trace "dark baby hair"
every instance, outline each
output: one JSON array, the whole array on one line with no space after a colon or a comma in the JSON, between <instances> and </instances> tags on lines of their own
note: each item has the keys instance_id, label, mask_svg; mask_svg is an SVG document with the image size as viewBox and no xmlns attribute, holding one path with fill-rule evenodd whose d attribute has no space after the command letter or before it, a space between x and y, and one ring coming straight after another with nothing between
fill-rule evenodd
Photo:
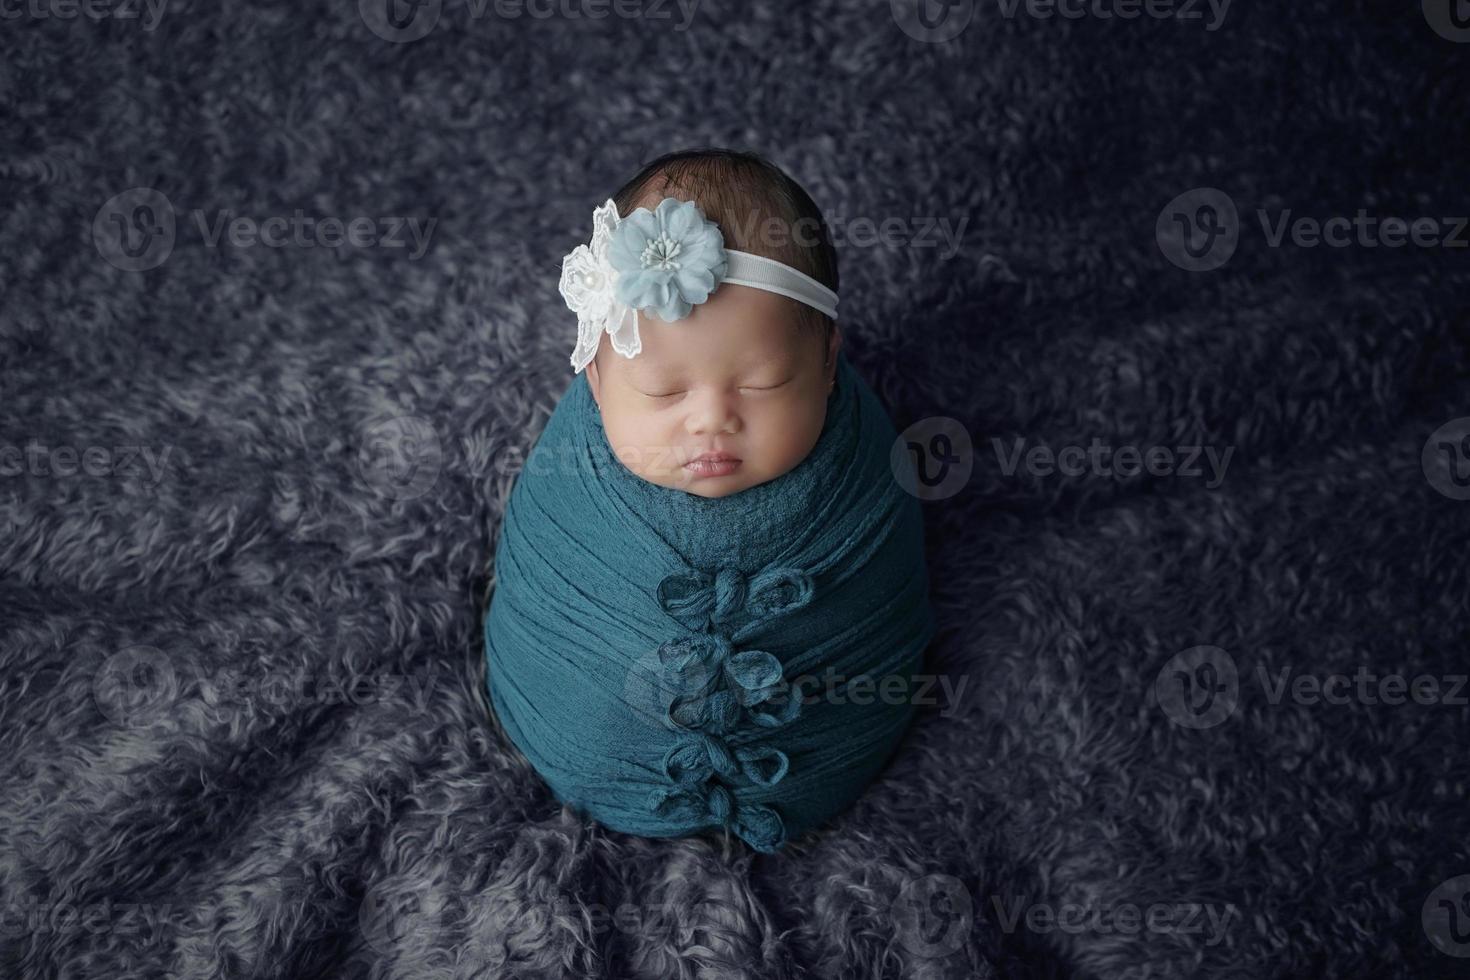
<instances>
[{"instance_id":1,"label":"dark baby hair","mask_svg":"<svg viewBox=\"0 0 1470 980\"><path fill-rule=\"evenodd\" d=\"M708 219L719 225L726 247L780 261L804 273L836 292L838 288L837 259L823 215L803 187L773 163L754 153L721 148L697 148L668 153L648 163L612 196L621 217L626 217L647 195L670 196L674 189L697 204ZM832 319L804 304L789 300L798 307L801 326L826 342L835 326Z\"/></svg>"}]
</instances>

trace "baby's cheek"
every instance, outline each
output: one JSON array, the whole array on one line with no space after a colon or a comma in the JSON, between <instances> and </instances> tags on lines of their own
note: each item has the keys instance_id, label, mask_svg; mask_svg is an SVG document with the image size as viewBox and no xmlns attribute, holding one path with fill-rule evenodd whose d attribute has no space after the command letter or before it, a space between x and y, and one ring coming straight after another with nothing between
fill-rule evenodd
<instances>
[{"instance_id":1,"label":"baby's cheek","mask_svg":"<svg viewBox=\"0 0 1470 980\"><path fill-rule=\"evenodd\" d=\"M610 448L617 459L630 470L641 475L647 468L647 456L639 436L639 429L634 418L613 404L604 404L602 414L603 426Z\"/></svg>"},{"instance_id":2,"label":"baby's cheek","mask_svg":"<svg viewBox=\"0 0 1470 980\"><path fill-rule=\"evenodd\" d=\"M689 481L690 475L683 469L682 448L657 418L651 418L645 413L622 410L610 405L603 413L603 426L613 453L626 468L643 479L665 485L676 486Z\"/></svg>"},{"instance_id":3,"label":"baby's cheek","mask_svg":"<svg viewBox=\"0 0 1470 980\"><path fill-rule=\"evenodd\" d=\"M795 468L811 451L820 435L825 416L825 401L818 404L803 402L787 407L769 427L763 440L762 458L770 478Z\"/></svg>"}]
</instances>

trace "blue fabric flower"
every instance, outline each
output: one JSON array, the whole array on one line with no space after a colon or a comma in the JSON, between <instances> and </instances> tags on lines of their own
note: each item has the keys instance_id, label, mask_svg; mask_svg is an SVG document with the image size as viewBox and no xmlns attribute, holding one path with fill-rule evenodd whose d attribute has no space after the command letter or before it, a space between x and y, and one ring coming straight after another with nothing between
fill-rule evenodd
<instances>
[{"instance_id":1,"label":"blue fabric flower","mask_svg":"<svg viewBox=\"0 0 1470 980\"><path fill-rule=\"evenodd\" d=\"M607 258L618 274L616 300L637 310L650 312L669 323L687 316L695 305L705 302L727 272L723 237L717 225L706 219L694 203L665 197L652 212L640 207L620 221L611 237Z\"/></svg>"}]
</instances>

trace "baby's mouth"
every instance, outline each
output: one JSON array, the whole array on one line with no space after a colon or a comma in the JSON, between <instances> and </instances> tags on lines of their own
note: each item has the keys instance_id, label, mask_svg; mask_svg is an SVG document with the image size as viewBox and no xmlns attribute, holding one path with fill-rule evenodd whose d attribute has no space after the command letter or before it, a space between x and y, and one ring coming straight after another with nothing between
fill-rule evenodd
<instances>
[{"instance_id":1,"label":"baby's mouth","mask_svg":"<svg viewBox=\"0 0 1470 980\"><path fill-rule=\"evenodd\" d=\"M741 464L741 459L728 452L719 451L703 453L690 459L683 467L684 471L695 477L716 477L732 474Z\"/></svg>"}]
</instances>

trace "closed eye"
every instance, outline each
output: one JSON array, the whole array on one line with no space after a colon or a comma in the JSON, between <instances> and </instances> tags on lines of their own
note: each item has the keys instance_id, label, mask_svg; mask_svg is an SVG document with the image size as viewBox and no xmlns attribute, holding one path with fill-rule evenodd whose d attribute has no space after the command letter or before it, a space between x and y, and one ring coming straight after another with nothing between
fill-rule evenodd
<instances>
[{"instance_id":1,"label":"closed eye","mask_svg":"<svg viewBox=\"0 0 1470 980\"><path fill-rule=\"evenodd\" d=\"M685 394L684 389L665 392L647 392L640 389L634 389L646 397L654 399L670 399ZM742 386L740 390L745 391L771 391L784 387L796 379L792 378L773 385L763 386Z\"/></svg>"}]
</instances>

